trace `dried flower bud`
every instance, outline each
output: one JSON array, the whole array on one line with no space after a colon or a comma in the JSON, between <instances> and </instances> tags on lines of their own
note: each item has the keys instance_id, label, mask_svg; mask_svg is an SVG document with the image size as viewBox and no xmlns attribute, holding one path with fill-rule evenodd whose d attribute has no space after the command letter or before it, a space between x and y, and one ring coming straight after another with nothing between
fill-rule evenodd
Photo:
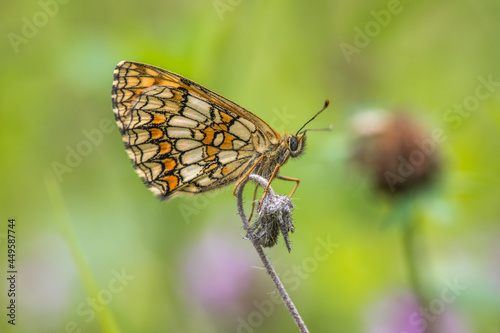
<instances>
[{"instance_id":1,"label":"dried flower bud","mask_svg":"<svg viewBox=\"0 0 500 333\"><path fill-rule=\"evenodd\" d=\"M272 247L277 243L280 230L284 238L288 251L291 251L288 235L289 232L294 232L294 226L292 220L292 215L293 203L289 197L275 194L270 186L268 192L263 201L259 210L257 221L253 223L246 237L248 239L256 239L259 244L264 247Z\"/></svg>"}]
</instances>

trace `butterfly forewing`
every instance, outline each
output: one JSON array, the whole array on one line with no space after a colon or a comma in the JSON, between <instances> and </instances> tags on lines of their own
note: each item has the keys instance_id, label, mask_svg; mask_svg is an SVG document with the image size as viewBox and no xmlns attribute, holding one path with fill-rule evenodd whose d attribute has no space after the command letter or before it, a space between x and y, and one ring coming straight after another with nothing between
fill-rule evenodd
<instances>
[{"instance_id":1,"label":"butterfly forewing","mask_svg":"<svg viewBox=\"0 0 500 333\"><path fill-rule=\"evenodd\" d=\"M219 95L181 76L154 66L131 62L122 62L115 68L112 96L114 113L129 155L137 172L152 191L164 199L181 192L199 193L223 186L240 178L259 156L271 150L281 142L281 136L258 117L243 108Z\"/></svg>"}]
</instances>

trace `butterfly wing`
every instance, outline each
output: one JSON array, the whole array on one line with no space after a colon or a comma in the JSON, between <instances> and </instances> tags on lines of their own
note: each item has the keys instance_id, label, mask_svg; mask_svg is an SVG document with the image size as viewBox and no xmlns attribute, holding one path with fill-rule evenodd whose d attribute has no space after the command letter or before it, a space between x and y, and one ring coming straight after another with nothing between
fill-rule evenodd
<instances>
[{"instance_id":1,"label":"butterfly wing","mask_svg":"<svg viewBox=\"0 0 500 333\"><path fill-rule=\"evenodd\" d=\"M220 187L240 178L259 156L280 143L280 135L258 117L238 105L190 80L173 73L154 66L139 63L122 61L115 68L112 95L114 113L129 155L134 165L135 170L153 192L164 199L180 193L200 193Z\"/></svg>"}]
</instances>

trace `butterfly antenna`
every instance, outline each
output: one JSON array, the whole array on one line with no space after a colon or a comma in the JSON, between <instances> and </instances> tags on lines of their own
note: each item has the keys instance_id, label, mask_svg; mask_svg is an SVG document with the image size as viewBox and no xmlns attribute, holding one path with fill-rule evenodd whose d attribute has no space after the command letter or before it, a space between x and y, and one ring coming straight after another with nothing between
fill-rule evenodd
<instances>
[{"instance_id":1,"label":"butterfly antenna","mask_svg":"<svg viewBox=\"0 0 500 333\"><path fill-rule=\"evenodd\" d=\"M333 124L330 124L327 128L317 129L308 129L303 131L302 133L304 133L308 131L331 131L333 128L334 127Z\"/></svg>"},{"instance_id":2,"label":"butterfly antenna","mask_svg":"<svg viewBox=\"0 0 500 333\"><path fill-rule=\"evenodd\" d=\"M327 99L322 109L319 111L308 121L298 130L296 135L298 135L304 127L317 117L317 116L327 108L329 104L329 100Z\"/></svg>"}]
</instances>

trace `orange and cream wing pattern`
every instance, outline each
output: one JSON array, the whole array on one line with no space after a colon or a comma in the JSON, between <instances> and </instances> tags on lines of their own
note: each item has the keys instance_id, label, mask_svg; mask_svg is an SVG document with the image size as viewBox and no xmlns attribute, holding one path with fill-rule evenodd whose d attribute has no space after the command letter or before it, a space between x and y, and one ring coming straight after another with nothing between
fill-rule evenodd
<instances>
[{"instance_id":1,"label":"orange and cream wing pattern","mask_svg":"<svg viewBox=\"0 0 500 333\"><path fill-rule=\"evenodd\" d=\"M115 69L112 96L114 113L129 155L136 171L152 192L165 199L180 193L199 193L217 188L239 179L260 155L271 149L280 142L280 135L259 118L243 108L219 95L177 74L149 65L133 62L121 61Z\"/></svg>"}]
</instances>

